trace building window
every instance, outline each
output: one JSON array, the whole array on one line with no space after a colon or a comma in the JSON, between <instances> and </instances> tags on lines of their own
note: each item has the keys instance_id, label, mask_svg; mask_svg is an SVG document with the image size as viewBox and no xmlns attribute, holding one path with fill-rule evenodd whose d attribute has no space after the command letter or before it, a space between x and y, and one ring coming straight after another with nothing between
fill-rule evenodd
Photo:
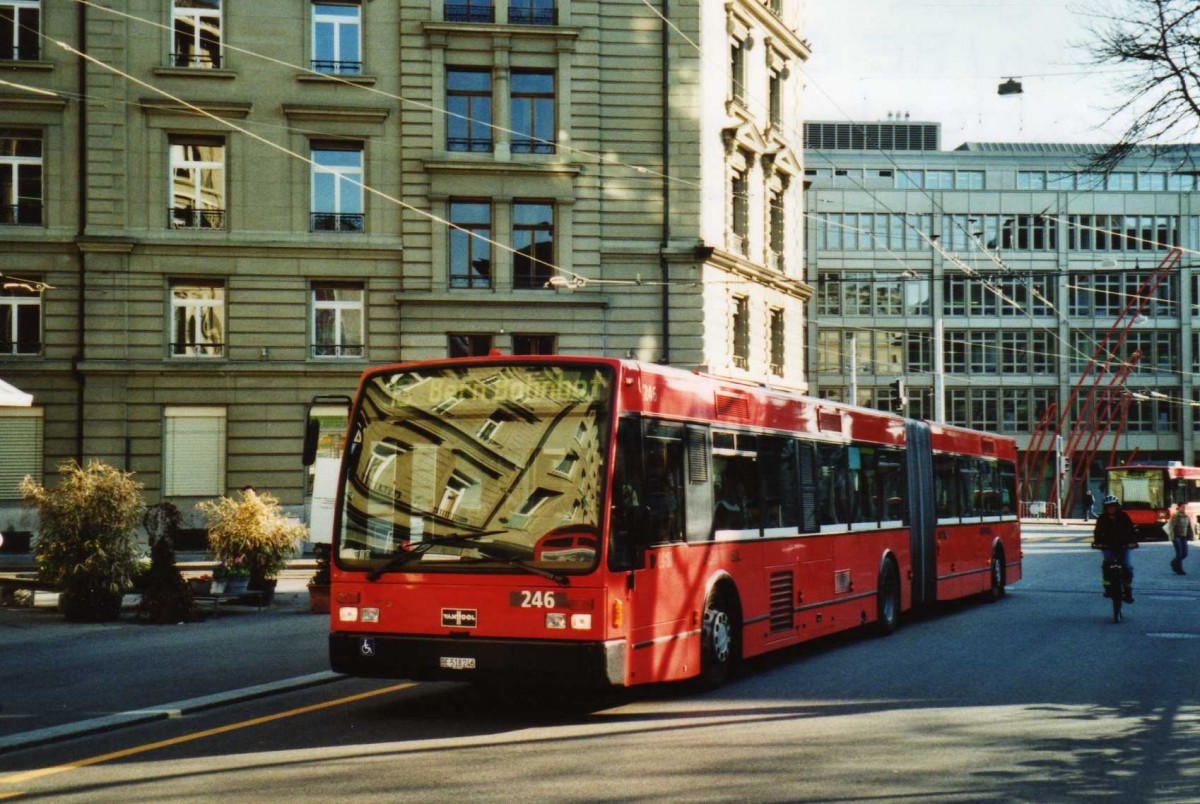
<instances>
[{"instance_id":1,"label":"building window","mask_svg":"<svg viewBox=\"0 0 1200 804\"><path fill-rule=\"evenodd\" d=\"M449 256L450 261L449 274L451 288L492 288L491 229L491 205L485 201L451 201L450 206L450 220L452 227L449 232L450 243Z\"/></svg>"},{"instance_id":2,"label":"building window","mask_svg":"<svg viewBox=\"0 0 1200 804\"><path fill-rule=\"evenodd\" d=\"M930 170L926 172L925 188L930 189L953 189L954 185L954 172L949 170Z\"/></svg>"},{"instance_id":3,"label":"building window","mask_svg":"<svg viewBox=\"0 0 1200 804\"><path fill-rule=\"evenodd\" d=\"M511 119L512 138L511 149L513 153L551 154L556 151L555 93L554 74L549 72L513 71L511 81Z\"/></svg>"},{"instance_id":4,"label":"building window","mask_svg":"<svg viewBox=\"0 0 1200 804\"><path fill-rule=\"evenodd\" d=\"M493 345L493 337L489 334L448 334L448 354L450 358L469 357L480 357L490 355Z\"/></svg>"},{"instance_id":5,"label":"building window","mask_svg":"<svg viewBox=\"0 0 1200 804\"><path fill-rule=\"evenodd\" d=\"M312 69L317 72L336 74L358 74L362 72L361 25L361 5L356 2L313 2L313 29L312 34L313 48Z\"/></svg>"},{"instance_id":6,"label":"building window","mask_svg":"<svg viewBox=\"0 0 1200 804\"><path fill-rule=\"evenodd\" d=\"M170 354L174 357L223 357L225 353L225 328L224 287L219 285L183 284L172 285L171 292L172 320L172 339L170 345Z\"/></svg>"},{"instance_id":7,"label":"building window","mask_svg":"<svg viewBox=\"0 0 1200 804\"><path fill-rule=\"evenodd\" d=\"M1044 190L1046 187L1046 173L1043 171L1019 171L1017 174L1017 190Z\"/></svg>"},{"instance_id":8,"label":"building window","mask_svg":"<svg viewBox=\"0 0 1200 804\"><path fill-rule=\"evenodd\" d=\"M980 190L984 189L984 171L959 171L956 175L956 187L959 189L976 190Z\"/></svg>"},{"instance_id":9,"label":"building window","mask_svg":"<svg viewBox=\"0 0 1200 804\"><path fill-rule=\"evenodd\" d=\"M784 311L779 308L772 308L769 312L770 364L769 369L772 375L782 377L785 372L785 330Z\"/></svg>"},{"instance_id":10,"label":"building window","mask_svg":"<svg viewBox=\"0 0 1200 804\"><path fill-rule=\"evenodd\" d=\"M349 232L360 233L364 231L365 217L363 210L363 149L361 144L345 144L315 143L312 147L311 191L312 205L310 232Z\"/></svg>"},{"instance_id":11,"label":"building window","mask_svg":"<svg viewBox=\"0 0 1200 804\"><path fill-rule=\"evenodd\" d=\"M540 202L518 202L513 204L513 287L520 289L545 288L554 272L554 211L552 203Z\"/></svg>"},{"instance_id":12,"label":"building window","mask_svg":"<svg viewBox=\"0 0 1200 804\"><path fill-rule=\"evenodd\" d=\"M512 334L513 355L551 355L556 354L556 336L548 334Z\"/></svg>"},{"instance_id":13,"label":"building window","mask_svg":"<svg viewBox=\"0 0 1200 804\"><path fill-rule=\"evenodd\" d=\"M221 229L225 227L225 139L218 137L193 137L172 137L170 141L170 165L173 201L169 214L169 228Z\"/></svg>"},{"instance_id":14,"label":"building window","mask_svg":"<svg viewBox=\"0 0 1200 804\"><path fill-rule=\"evenodd\" d=\"M490 0L459 0L458 2L444 3L444 19L448 22L486 23L495 22L495 11Z\"/></svg>"},{"instance_id":15,"label":"building window","mask_svg":"<svg viewBox=\"0 0 1200 804\"><path fill-rule=\"evenodd\" d=\"M29 408L0 408L0 444L5 445L0 451L0 501L19 501L22 497L18 487L24 477L29 476L40 482L43 477L43 413L41 409Z\"/></svg>"},{"instance_id":16,"label":"building window","mask_svg":"<svg viewBox=\"0 0 1200 804\"><path fill-rule=\"evenodd\" d=\"M748 179L746 170L735 167L731 172L729 188L730 197L729 201L730 217L729 229L730 243L730 250L737 254L744 256L748 255L749 250L748 237L749 216L748 195Z\"/></svg>"},{"instance_id":17,"label":"building window","mask_svg":"<svg viewBox=\"0 0 1200 804\"><path fill-rule=\"evenodd\" d=\"M785 236L785 221L784 194L782 190L773 190L768 193L768 252L767 259L768 267L777 271L783 271L785 264L784 260Z\"/></svg>"},{"instance_id":18,"label":"building window","mask_svg":"<svg viewBox=\"0 0 1200 804\"><path fill-rule=\"evenodd\" d=\"M221 0L174 0L173 25L174 30L172 64L179 67L218 69L222 66L221 51Z\"/></svg>"},{"instance_id":19,"label":"building window","mask_svg":"<svg viewBox=\"0 0 1200 804\"><path fill-rule=\"evenodd\" d=\"M0 60L33 61L40 59L40 0L0 0Z\"/></svg>"},{"instance_id":20,"label":"building window","mask_svg":"<svg viewBox=\"0 0 1200 804\"><path fill-rule=\"evenodd\" d=\"M364 287L358 284L314 283L312 290L312 356L317 357L334 357L361 358L364 354Z\"/></svg>"},{"instance_id":21,"label":"building window","mask_svg":"<svg viewBox=\"0 0 1200 804\"><path fill-rule=\"evenodd\" d=\"M768 122L773 127L779 127L782 120L783 90L784 79L778 71L771 70L768 80Z\"/></svg>"},{"instance_id":22,"label":"building window","mask_svg":"<svg viewBox=\"0 0 1200 804\"><path fill-rule=\"evenodd\" d=\"M167 406L164 410L163 437L163 495L170 497L205 497L225 494L226 412L224 408L213 407Z\"/></svg>"},{"instance_id":23,"label":"building window","mask_svg":"<svg viewBox=\"0 0 1200 804\"><path fill-rule=\"evenodd\" d=\"M41 293L34 287L24 282L7 282L0 290L0 355L37 355L41 353L42 345L41 338L42 306Z\"/></svg>"},{"instance_id":24,"label":"building window","mask_svg":"<svg viewBox=\"0 0 1200 804\"><path fill-rule=\"evenodd\" d=\"M733 365L738 368L748 369L749 365L750 337L749 310L749 298L744 296L734 296L733 301L733 308L731 322L732 348L731 352Z\"/></svg>"},{"instance_id":25,"label":"building window","mask_svg":"<svg viewBox=\"0 0 1200 804\"><path fill-rule=\"evenodd\" d=\"M508 22L512 24L531 25L558 25L557 9L554 0L509 0Z\"/></svg>"},{"instance_id":26,"label":"building window","mask_svg":"<svg viewBox=\"0 0 1200 804\"><path fill-rule=\"evenodd\" d=\"M35 132L16 131L0 129L0 225L41 225L43 212L43 145L41 135Z\"/></svg>"},{"instance_id":27,"label":"building window","mask_svg":"<svg viewBox=\"0 0 1200 804\"><path fill-rule=\"evenodd\" d=\"M819 373L841 374L844 363L842 355L842 334L840 330L831 330L822 328L817 331L817 364L816 368Z\"/></svg>"},{"instance_id":28,"label":"building window","mask_svg":"<svg viewBox=\"0 0 1200 804\"><path fill-rule=\"evenodd\" d=\"M730 42L730 76L729 97L733 100L744 105L745 99L746 43L736 39Z\"/></svg>"},{"instance_id":29,"label":"building window","mask_svg":"<svg viewBox=\"0 0 1200 804\"><path fill-rule=\"evenodd\" d=\"M492 104L491 73L486 70L451 68L447 71L446 87L447 97L447 151L489 152L493 151L492 130Z\"/></svg>"}]
</instances>

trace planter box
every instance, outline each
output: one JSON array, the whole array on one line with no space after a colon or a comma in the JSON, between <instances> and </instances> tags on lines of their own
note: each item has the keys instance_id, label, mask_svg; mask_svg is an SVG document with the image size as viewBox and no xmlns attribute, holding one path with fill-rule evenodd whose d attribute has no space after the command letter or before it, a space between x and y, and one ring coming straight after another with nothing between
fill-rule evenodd
<instances>
[{"instance_id":1,"label":"planter box","mask_svg":"<svg viewBox=\"0 0 1200 804\"><path fill-rule=\"evenodd\" d=\"M308 585L310 613L330 613L330 588L327 584L322 586Z\"/></svg>"},{"instance_id":2,"label":"planter box","mask_svg":"<svg viewBox=\"0 0 1200 804\"><path fill-rule=\"evenodd\" d=\"M188 583L190 590L193 595L209 595L213 593L212 588L215 582L210 579L203 580L199 579L190 579Z\"/></svg>"}]
</instances>

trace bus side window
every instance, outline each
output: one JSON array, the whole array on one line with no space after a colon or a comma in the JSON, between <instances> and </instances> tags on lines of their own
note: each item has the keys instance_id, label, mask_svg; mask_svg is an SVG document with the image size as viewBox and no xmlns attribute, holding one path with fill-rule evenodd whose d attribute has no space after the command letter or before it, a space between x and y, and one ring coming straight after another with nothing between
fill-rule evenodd
<instances>
[{"instance_id":1,"label":"bus side window","mask_svg":"<svg viewBox=\"0 0 1200 804\"><path fill-rule=\"evenodd\" d=\"M941 454L933 455L936 517L941 518L955 518L961 515L959 495L959 477L957 469L957 462L953 456Z\"/></svg>"},{"instance_id":2,"label":"bus side window","mask_svg":"<svg viewBox=\"0 0 1200 804\"><path fill-rule=\"evenodd\" d=\"M800 479L798 473L797 453L799 444L794 439L769 436L760 436L758 457L763 484L763 528L799 527L800 522L799 510L801 499Z\"/></svg>"},{"instance_id":3,"label":"bus side window","mask_svg":"<svg viewBox=\"0 0 1200 804\"><path fill-rule=\"evenodd\" d=\"M643 437L644 501L648 515L647 529L650 542L657 544L682 541L684 537L683 462L683 428L648 423Z\"/></svg>"},{"instance_id":4,"label":"bus side window","mask_svg":"<svg viewBox=\"0 0 1200 804\"><path fill-rule=\"evenodd\" d=\"M817 462L818 519L820 525L848 524L850 506L849 495L849 470L846 464L847 458L847 449L844 445L830 444L819 444Z\"/></svg>"},{"instance_id":5,"label":"bus side window","mask_svg":"<svg viewBox=\"0 0 1200 804\"><path fill-rule=\"evenodd\" d=\"M611 495L609 549L608 567L615 571L638 569L642 562L642 549L646 541L645 526L647 517L642 499L643 475L640 420L632 418L622 418L618 424L616 457L613 472Z\"/></svg>"},{"instance_id":6,"label":"bus side window","mask_svg":"<svg viewBox=\"0 0 1200 804\"><path fill-rule=\"evenodd\" d=\"M879 481L880 495L883 501L882 519L907 523L908 517L906 501L907 491L907 477L904 452L893 448L879 447Z\"/></svg>"}]
</instances>

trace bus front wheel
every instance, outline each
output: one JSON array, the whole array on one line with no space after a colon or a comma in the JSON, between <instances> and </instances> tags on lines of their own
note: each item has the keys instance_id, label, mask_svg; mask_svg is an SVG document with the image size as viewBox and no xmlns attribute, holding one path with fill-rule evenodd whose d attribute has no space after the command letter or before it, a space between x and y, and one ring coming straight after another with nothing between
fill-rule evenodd
<instances>
[{"instance_id":1,"label":"bus front wheel","mask_svg":"<svg viewBox=\"0 0 1200 804\"><path fill-rule=\"evenodd\" d=\"M718 593L713 595L705 605L701 631L701 659L700 680L703 686L710 688L718 687L729 677L734 660L737 641L737 633L730 604L725 596Z\"/></svg>"}]
</instances>

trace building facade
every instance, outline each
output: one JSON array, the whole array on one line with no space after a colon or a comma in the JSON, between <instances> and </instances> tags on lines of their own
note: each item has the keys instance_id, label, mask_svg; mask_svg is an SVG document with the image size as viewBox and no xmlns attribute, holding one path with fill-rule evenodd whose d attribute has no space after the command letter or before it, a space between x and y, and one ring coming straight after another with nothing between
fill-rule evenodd
<instances>
[{"instance_id":1,"label":"building facade","mask_svg":"<svg viewBox=\"0 0 1200 804\"><path fill-rule=\"evenodd\" d=\"M1101 349L1108 367L1103 393L1125 409L1123 428L1116 417L1087 470L1094 486L1103 477L1103 465L1131 458L1195 462L1198 391L1195 376L1200 367L1200 276L1195 255L1200 247L1200 203L1196 166L1185 149L1156 156L1137 154L1106 176L1089 171L1089 159L1101 148L1087 145L971 143L941 151L938 125L898 120L864 124L806 122L808 277L817 290L810 307L810 377L815 393L884 409L892 404L894 380L904 380L910 415L1014 435L1026 450L1049 404L1068 412L1066 432L1084 405L1094 376L1087 365L1130 301L1143 308L1120 348ZM1176 247L1184 252L1152 294L1143 287ZM1107 388L1121 364L1130 364L1124 386Z\"/></svg>"},{"instance_id":2,"label":"building facade","mask_svg":"<svg viewBox=\"0 0 1200 804\"><path fill-rule=\"evenodd\" d=\"M1 412L0 500L0 531L30 530L14 486L24 474L51 477L62 460L101 459L136 473L149 501L171 500L189 515L196 502L252 484L299 508L311 478L298 464L306 406L314 396L352 394L361 370L382 362L501 352L630 356L803 390L804 311L812 290L804 278L798 67L809 51L797 34L800 3L777 0L699 0L654 8L631 1L511 0L420 3L401 0L137 0L112 6L0 0L0 275L0 375L35 396L33 409Z\"/></svg>"}]
</instances>

